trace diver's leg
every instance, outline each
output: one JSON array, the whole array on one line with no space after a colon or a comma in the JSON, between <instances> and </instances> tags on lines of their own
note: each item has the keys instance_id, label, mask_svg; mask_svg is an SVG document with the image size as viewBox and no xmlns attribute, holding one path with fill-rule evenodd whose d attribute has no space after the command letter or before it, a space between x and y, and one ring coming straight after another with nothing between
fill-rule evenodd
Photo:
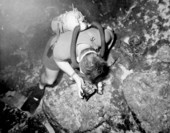
<instances>
[{"instance_id":1,"label":"diver's leg","mask_svg":"<svg viewBox=\"0 0 170 133\"><path fill-rule=\"evenodd\" d=\"M59 73L59 70L53 70L46 68L45 68L40 77L40 83L34 88L32 89L34 89L31 94L21 108L22 110L27 111L31 113L34 113L40 102L43 96L45 91L45 87L48 86L53 85L53 84L55 81Z\"/></svg>"},{"instance_id":2,"label":"diver's leg","mask_svg":"<svg viewBox=\"0 0 170 133\"><path fill-rule=\"evenodd\" d=\"M45 68L44 72L41 74L40 79L39 87L40 89L44 89L46 86L50 86L54 84L55 81L59 75L57 74L59 74L59 70L53 70L46 68Z\"/></svg>"}]
</instances>

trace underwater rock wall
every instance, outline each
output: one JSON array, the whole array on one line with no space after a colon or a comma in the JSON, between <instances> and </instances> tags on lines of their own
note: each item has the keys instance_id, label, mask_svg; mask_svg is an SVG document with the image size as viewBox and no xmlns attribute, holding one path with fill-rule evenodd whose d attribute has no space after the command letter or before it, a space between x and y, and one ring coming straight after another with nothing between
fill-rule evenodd
<instances>
[{"instance_id":1,"label":"underwater rock wall","mask_svg":"<svg viewBox=\"0 0 170 133\"><path fill-rule=\"evenodd\" d=\"M141 0L133 9L133 13L123 19L122 20L120 26L117 30L118 31L126 31L125 35L120 32L120 38L129 34L129 36L133 33L137 33L141 36L142 40L141 44L135 48L140 47L142 48L131 54L126 54L130 61L133 67L129 67L135 72L129 75L124 81L121 87L124 93L127 103L134 112L141 123L142 128L148 133L156 133L161 132L166 133L170 132L170 121L169 98L170 85L169 87L170 79L170 66L169 68L170 58L170 25L169 20L170 22L170 10L169 8L170 2L165 0L158 1L154 0L145 1ZM130 53L127 48L124 53ZM125 45L130 47L129 50L133 47L127 44Z\"/></svg>"}]
</instances>

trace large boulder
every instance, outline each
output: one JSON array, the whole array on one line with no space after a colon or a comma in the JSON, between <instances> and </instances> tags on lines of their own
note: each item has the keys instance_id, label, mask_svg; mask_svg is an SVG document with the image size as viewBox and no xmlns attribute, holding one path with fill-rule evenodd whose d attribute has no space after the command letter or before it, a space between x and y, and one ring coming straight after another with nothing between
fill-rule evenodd
<instances>
[{"instance_id":1,"label":"large boulder","mask_svg":"<svg viewBox=\"0 0 170 133\"><path fill-rule=\"evenodd\" d=\"M87 101L79 98L76 84L69 84L69 80L63 80L57 87L53 88L47 88L45 96L43 100L43 105L42 105L44 113L45 113L50 123L53 127L56 132L64 131L65 132L78 132L91 131L91 132L105 123L109 123L112 128L116 127L119 122L119 128L123 128L123 122L126 118L122 118L122 114L124 114L124 117L128 114L128 106L127 106L123 97L122 93L117 90L119 89L114 88L111 81L113 81L113 76L111 76L107 81L106 79L105 83L103 95L100 95L96 93Z\"/></svg>"},{"instance_id":2,"label":"large boulder","mask_svg":"<svg viewBox=\"0 0 170 133\"><path fill-rule=\"evenodd\" d=\"M146 132L157 133L162 131L168 133L170 130L170 102L170 77L169 72L165 71L160 74L159 74L155 71L149 71L147 72L137 72L129 76L125 81L122 87L123 90L127 101L132 110L134 111L138 118L141 122L142 126L146 131Z\"/></svg>"},{"instance_id":3,"label":"large boulder","mask_svg":"<svg viewBox=\"0 0 170 133\"><path fill-rule=\"evenodd\" d=\"M139 71L132 74L127 77L124 81L122 88L123 91L128 104L133 111L134 111L138 118L141 122L142 126L146 131L146 132L155 133L161 132L166 133L170 132L170 100L170 69L169 65L170 61L170 47L166 45L163 45L163 46L159 48L155 54L150 54L146 56L146 61L150 66L151 64L151 69L146 71Z\"/></svg>"}]
</instances>

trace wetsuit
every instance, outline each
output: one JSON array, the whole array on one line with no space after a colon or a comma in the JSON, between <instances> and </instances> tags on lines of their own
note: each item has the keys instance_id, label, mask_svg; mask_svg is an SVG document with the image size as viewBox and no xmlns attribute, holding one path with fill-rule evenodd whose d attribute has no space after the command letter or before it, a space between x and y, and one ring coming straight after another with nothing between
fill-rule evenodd
<instances>
[{"instance_id":1,"label":"wetsuit","mask_svg":"<svg viewBox=\"0 0 170 133\"><path fill-rule=\"evenodd\" d=\"M52 70L57 70L59 69L57 65L54 60L65 61L70 61L70 53L71 43L73 31L68 31L66 32L61 34L60 36L54 45L53 51L53 55L49 58L47 55L48 50L51 45L52 45L51 43L54 38L55 37L53 37L49 40L45 49L45 51L43 57L43 62L44 66ZM89 28L91 29L88 29L79 33L76 46L77 45L84 44L89 44L92 48L97 49L101 47L101 41L100 37L99 30L94 28ZM106 29L105 32L105 40L106 44L110 42L113 39L111 34L112 34L110 30Z\"/></svg>"}]
</instances>

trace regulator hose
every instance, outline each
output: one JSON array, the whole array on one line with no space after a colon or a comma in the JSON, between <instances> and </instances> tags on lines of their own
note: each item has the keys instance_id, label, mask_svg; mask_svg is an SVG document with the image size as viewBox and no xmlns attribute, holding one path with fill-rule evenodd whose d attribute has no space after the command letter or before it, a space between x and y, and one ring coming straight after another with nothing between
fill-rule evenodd
<instances>
[{"instance_id":1,"label":"regulator hose","mask_svg":"<svg viewBox=\"0 0 170 133\"><path fill-rule=\"evenodd\" d=\"M71 64L73 68L79 68L79 63L77 62L76 53L76 46L77 38L80 32L80 26L76 26L74 29L71 42L70 54L71 56Z\"/></svg>"}]
</instances>

